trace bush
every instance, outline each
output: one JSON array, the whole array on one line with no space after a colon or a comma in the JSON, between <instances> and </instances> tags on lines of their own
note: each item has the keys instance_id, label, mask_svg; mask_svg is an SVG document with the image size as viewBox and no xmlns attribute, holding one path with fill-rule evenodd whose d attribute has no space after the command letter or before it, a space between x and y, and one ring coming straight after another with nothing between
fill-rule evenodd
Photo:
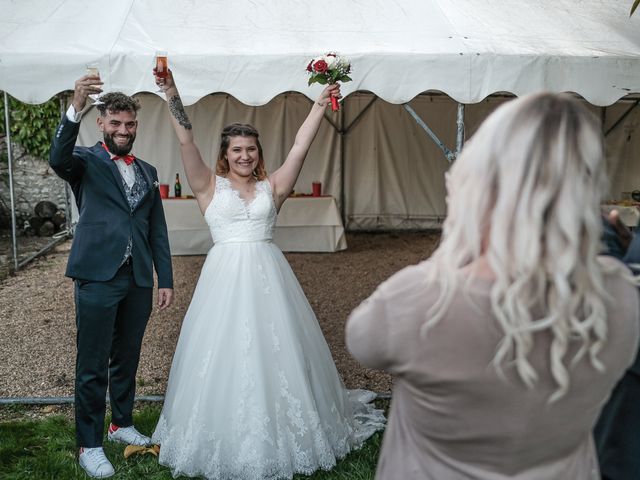
<instances>
[{"instance_id":1,"label":"bush","mask_svg":"<svg viewBox=\"0 0 640 480\"><path fill-rule=\"evenodd\" d=\"M49 153L50 144L56 127L60 118L60 106L58 98L54 97L45 103L37 105L25 104L9 96L10 100L10 122L12 141L21 145L27 153L37 158L46 159ZM5 137L4 100L0 104L0 136ZM2 160L6 162L6 155L2 155Z\"/></svg>"}]
</instances>

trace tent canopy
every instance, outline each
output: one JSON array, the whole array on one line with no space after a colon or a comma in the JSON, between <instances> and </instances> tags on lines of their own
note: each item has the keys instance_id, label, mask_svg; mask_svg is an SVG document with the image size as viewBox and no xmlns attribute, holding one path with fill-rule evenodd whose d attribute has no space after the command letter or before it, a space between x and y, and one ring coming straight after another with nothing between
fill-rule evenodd
<instances>
[{"instance_id":1,"label":"tent canopy","mask_svg":"<svg viewBox=\"0 0 640 480\"><path fill-rule=\"evenodd\" d=\"M592 104L590 108L602 118L607 135L607 159L612 180L611 198L640 187L640 107L628 114L629 98L640 98L640 15L628 16L632 0L526 0L282 0L258 2L254 0L0 0L0 88L23 102L42 103L57 93L71 89L89 62L99 62L105 90L137 94L143 106L139 115L140 127L133 153L157 166L160 182L169 183L184 170L163 98L153 93L156 89L151 73L156 50L167 50L201 153L211 167L215 164L221 128L232 121L251 123L260 131L268 172L279 168L292 144L297 130L322 86L307 86L306 65L312 57L334 50L352 59L353 81L343 85L344 104L339 113L327 113L294 189L309 193L312 181L322 181L324 192L338 199L349 229L437 228L446 213L444 175L449 166L441 151L400 104L409 104L450 149L456 144L456 102L468 104L464 116L466 134L472 134L484 118L506 99L496 93L524 94L542 90L576 92ZM82 123L78 143L89 146L100 139L95 120L96 112L91 108ZM185 183L183 193L191 193Z\"/></svg>"},{"instance_id":2,"label":"tent canopy","mask_svg":"<svg viewBox=\"0 0 640 480\"><path fill-rule=\"evenodd\" d=\"M85 63L99 62L106 91L123 91L130 94L156 90L151 73L156 49L167 50L185 104L192 104L210 93L225 92L247 105L263 105L282 92L297 91L315 99L320 86L308 87L305 68L311 57L334 50L352 59L353 81L343 86L343 95L356 91L369 91L390 103L405 103L423 91L441 91L461 103L475 103L496 92L508 92L518 95L541 90L576 92L594 105L606 106L631 93L640 93L640 15L629 18L630 1L612 0L456 0L349 0L256 2L252 0L223 1L167 0L0 0L0 88L23 102L40 104L61 91L72 89L75 80L83 74Z\"/></svg>"}]
</instances>

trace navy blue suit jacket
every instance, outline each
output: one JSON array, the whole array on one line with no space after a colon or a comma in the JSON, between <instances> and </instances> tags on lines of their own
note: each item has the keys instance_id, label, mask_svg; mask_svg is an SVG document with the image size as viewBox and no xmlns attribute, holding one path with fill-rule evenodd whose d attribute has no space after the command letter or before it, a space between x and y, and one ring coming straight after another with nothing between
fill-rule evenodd
<instances>
[{"instance_id":1,"label":"navy blue suit jacket","mask_svg":"<svg viewBox=\"0 0 640 480\"><path fill-rule=\"evenodd\" d=\"M171 258L166 223L159 193L157 171L153 166L137 158L136 165L140 168L149 188L147 193L132 212L127 199L120 172L106 150L98 143L92 147L75 147L80 124L68 120L65 114L57 129L51 146L49 163L55 172L70 185L75 196L79 217L67 266L66 276L76 279L95 281L107 281L114 277L123 259L129 238L132 238L132 253L134 278L137 285L143 287L153 287L153 266L157 272L159 288L173 288Z\"/></svg>"}]
</instances>

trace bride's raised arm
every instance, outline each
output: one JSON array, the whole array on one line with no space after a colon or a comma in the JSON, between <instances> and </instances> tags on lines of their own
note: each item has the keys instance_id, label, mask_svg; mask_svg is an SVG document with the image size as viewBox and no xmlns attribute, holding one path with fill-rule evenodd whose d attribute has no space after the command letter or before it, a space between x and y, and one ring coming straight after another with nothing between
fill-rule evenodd
<instances>
[{"instance_id":1,"label":"bride's raised arm","mask_svg":"<svg viewBox=\"0 0 640 480\"><path fill-rule=\"evenodd\" d=\"M182 159L188 183L197 200L201 211L204 212L211 200L215 189L215 176L210 167L206 165L194 140L192 126L186 113L171 71L170 69L166 78L159 78L154 71L156 83L165 93L172 123L180 144L181 154Z\"/></svg>"},{"instance_id":2,"label":"bride's raised arm","mask_svg":"<svg viewBox=\"0 0 640 480\"><path fill-rule=\"evenodd\" d=\"M278 209L293 189L298 177L311 144L317 133L323 117L325 108L330 101L331 95L340 98L340 88L338 84L333 84L326 87L312 107L307 117L297 132L294 143L285 160L282 166L269 176L272 187L275 202Z\"/></svg>"}]
</instances>

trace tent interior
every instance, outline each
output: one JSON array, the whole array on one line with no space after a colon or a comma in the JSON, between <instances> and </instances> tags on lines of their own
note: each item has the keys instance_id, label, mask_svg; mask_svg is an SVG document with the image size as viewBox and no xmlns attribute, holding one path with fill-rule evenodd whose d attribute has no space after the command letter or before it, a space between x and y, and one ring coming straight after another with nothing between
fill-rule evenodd
<instances>
[{"instance_id":1,"label":"tent interior","mask_svg":"<svg viewBox=\"0 0 640 480\"><path fill-rule=\"evenodd\" d=\"M259 129L268 171L279 167L321 86L308 86L305 68L312 57L334 50L352 60L352 81L342 85L344 100L339 113L328 112L294 190L308 194L312 181L321 181L324 193L335 196L347 230L418 229L438 227L446 213L444 175L450 164L442 151L405 108L409 105L449 149L456 151L458 105L464 104L464 132L467 140L490 111L511 97L539 91L571 92L581 97L603 121L611 183L610 198L621 198L640 187L640 140L636 132L640 117L640 15L629 17L629 5L618 0L543 0L525 3L514 0L379 0L288 1L258 4L250 0L198 2L187 0L132 0L84 2L80 0L0 0L0 89L26 103L41 103L61 92L70 90L88 62L99 62L105 90L137 95L142 105L138 135L133 153L157 167L161 182L172 184L176 173L184 173L164 100L157 92L151 73L156 49L169 50L169 62L194 127L196 141L213 167L223 126L234 121L250 123ZM88 145L98 140L94 109L88 109L78 143ZM183 181L183 194L191 193Z\"/></svg>"},{"instance_id":2,"label":"tent interior","mask_svg":"<svg viewBox=\"0 0 640 480\"><path fill-rule=\"evenodd\" d=\"M334 196L341 207L344 202L345 227L350 230L438 228L446 213L444 175L450 164L442 151L402 106L382 101L373 94L357 92L346 98L339 113L329 112L313 144L295 188L296 192L310 193L312 181L320 181L326 194ZM259 130L268 172L274 170L281 164L293 142L296 132L309 110L311 101L303 95L292 92L278 96L264 106L251 107L226 94L209 95L186 109L194 127L196 141L210 165L214 168L220 144L220 132L226 124L236 121L253 124ZM604 119L604 133L610 130L626 112L630 111L606 136L607 161L611 179L610 198L619 200L640 186L640 135L635 133L640 126L640 108L634 108L636 100L622 99L608 107L589 106L597 116ZM153 94L139 94L138 98L142 106L139 115L140 125L134 150L137 155L153 164L158 170L160 181L172 185L176 173L185 178L180 158L179 147L171 126L165 101ZM455 149L457 103L443 94L420 94L408 102L413 109L450 149ZM492 110L509 99L502 96L492 96L465 108L465 131L468 139ZM95 120L97 113L92 108L81 126L79 143L90 146L100 139ZM183 181L183 195L192 193Z\"/></svg>"}]
</instances>

